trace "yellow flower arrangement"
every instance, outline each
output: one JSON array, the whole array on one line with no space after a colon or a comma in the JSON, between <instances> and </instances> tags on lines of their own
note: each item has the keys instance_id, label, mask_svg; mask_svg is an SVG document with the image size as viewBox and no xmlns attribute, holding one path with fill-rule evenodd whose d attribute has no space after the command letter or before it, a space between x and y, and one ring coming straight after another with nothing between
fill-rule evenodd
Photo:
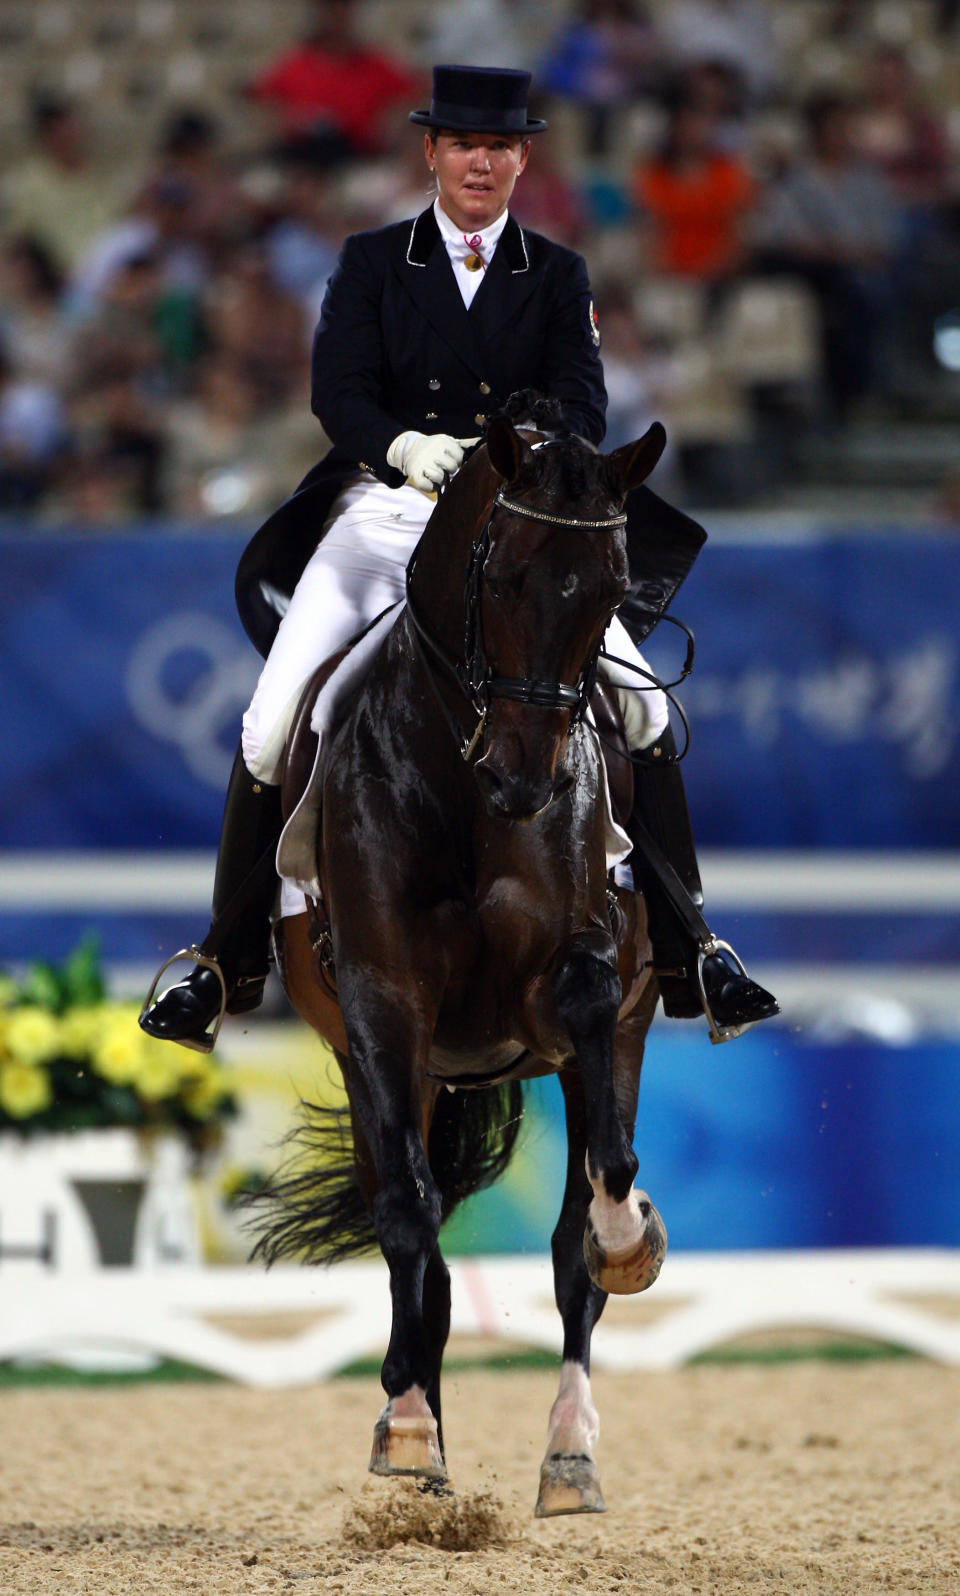
<instances>
[{"instance_id":1,"label":"yellow flower arrangement","mask_svg":"<svg viewBox=\"0 0 960 1596\"><path fill-rule=\"evenodd\" d=\"M34 1065L48 1062L58 1055L61 1043L61 1030L58 1018L36 1005L29 1004L10 1010L7 1015L3 1038L4 1053L17 1062L24 1065Z\"/></svg>"},{"instance_id":2,"label":"yellow flower arrangement","mask_svg":"<svg viewBox=\"0 0 960 1596\"><path fill-rule=\"evenodd\" d=\"M19 984L0 972L0 1126L22 1133L110 1126L179 1130L197 1146L206 1143L235 1105L224 1071L208 1057L152 1040L137 1026L137 1005L108 1001L94 946L85 942L62 966L34 965Z\"/></svg>"},{"instance_id":3,"label":"yellow flower arrangement","mask_svg":"<svg viewBox=\"0 0 960 1596\"><path fill-rule=\"evenodd\" d=\"M0 1108L13 1119L21 1121L49 1109L54 1098L49 1073L44 1067L11 1060L0 1065Z\"/></svg>"}]
</instances>

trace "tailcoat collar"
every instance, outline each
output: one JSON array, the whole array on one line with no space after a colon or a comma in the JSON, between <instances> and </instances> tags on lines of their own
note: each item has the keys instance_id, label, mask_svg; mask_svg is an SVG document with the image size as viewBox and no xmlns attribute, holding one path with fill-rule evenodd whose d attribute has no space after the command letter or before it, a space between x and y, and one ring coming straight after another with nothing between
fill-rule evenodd
<instances>
[{"instance_id":1,"label":"tailcoat collar","mask_svg":"<svg viewBox=\"0 0 960 1596\"><path fill-rule=\"evenodd\" d=\"M432 205L415 218L411 226L406 255L407 265L425 269L434 246L442 239ZM498 242L497 251L503 251L512 276L516 276L529 270L530 262L526 239L522 228L510 215Z\"/></svg>"}]
</instances>

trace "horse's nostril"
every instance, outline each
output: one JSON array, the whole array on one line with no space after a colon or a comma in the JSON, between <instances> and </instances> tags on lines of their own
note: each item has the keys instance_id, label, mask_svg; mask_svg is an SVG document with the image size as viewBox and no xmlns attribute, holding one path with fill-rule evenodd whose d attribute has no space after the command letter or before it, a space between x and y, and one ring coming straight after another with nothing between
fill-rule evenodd
<instances>
[{"instance_id":1,"label":"horse's nostril","mask_svg":"<svg viewBox=\"0 0 960 1596\"><path fill-rule=\"evenodd\" d=\"M495 769L480 761L474 766L474 772L477 782L485 796L491 798L502 790L502 779Z\"/></svg>"}]
</instances>

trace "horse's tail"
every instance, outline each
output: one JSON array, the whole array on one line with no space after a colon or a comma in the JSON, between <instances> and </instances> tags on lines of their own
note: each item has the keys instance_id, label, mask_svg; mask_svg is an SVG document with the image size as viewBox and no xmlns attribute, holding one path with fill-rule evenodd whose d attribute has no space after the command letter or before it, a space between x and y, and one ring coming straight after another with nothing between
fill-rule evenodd
<instances>
[{"instance_id":1,"label":"horse's tail","mask_svg":"<svg viewBox=\"0 0 960 1596\"><path fill-rule=\"evenodd\" d=\"M251 1230L259 1233L251 1255L270 1264L282 1258L297 1258L311 1263L331 1264L366 1253L377 1246L373 1219L360 1190L354 1161L349 1106L303 1104L303 1121L291 1134L290 1141L296 1150L289 1163L247 1200ZM506 1169L515 1150L523 1113L522 1084L517 1080L491 1088L440 1093L429 1137L429 1163L441 1193L443 1221L467 1197L495 1182Z\"/></svg>"},{"instance_id":2,"label":"horse's tail","mask_svg":"<svg viewBox=\"0 0 960 1596\"><path fill-rule=\"evenodd\" d=\"M523 1114L523 1090L521 1082L514 1080L493 1087L441 1092L436 1108L429 1138L429 1163L442 1195L442 1219L446 1219L465 1198L495 1182L505 1171L515 1150Z\"/></svg>"}]
</instances>

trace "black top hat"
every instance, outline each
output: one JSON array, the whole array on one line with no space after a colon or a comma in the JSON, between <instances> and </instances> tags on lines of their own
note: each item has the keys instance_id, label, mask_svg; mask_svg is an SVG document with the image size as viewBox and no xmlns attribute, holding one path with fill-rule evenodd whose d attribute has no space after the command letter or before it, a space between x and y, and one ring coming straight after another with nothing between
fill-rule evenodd
<instances>
[{"instance_id":1,"label":"black top hat","mask_svg":"<svg viewBox=\"0 0 960 1596\"><path fill-rule=\"evenodd\" d=\"M527 95L531 79L529 72L505 68L438 65L433 68L433 97L429 109L410 112L409 120L418 125L460 132L496 133L525 136L545 130L547 122L527 116Z\"/></svg>"}]
</instances>

